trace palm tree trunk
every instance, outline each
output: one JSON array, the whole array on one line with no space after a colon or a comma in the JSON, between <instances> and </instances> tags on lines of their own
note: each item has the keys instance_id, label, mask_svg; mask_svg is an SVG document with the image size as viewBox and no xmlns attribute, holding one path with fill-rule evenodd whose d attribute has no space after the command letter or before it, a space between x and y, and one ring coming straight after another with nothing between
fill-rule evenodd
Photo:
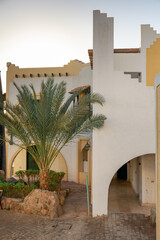
<instances>
[{"instance_id":1,"label":"palm tree trunk","mask_svg":"<svg viewBox=\"0 0 160 240\"><path fill-rule=\"evenodd\" d=\"M40 175L40 189L47 190L49 190L49 170L47 169L41 169L40 172L39 177Z\"/></svg>"}]
</instances>

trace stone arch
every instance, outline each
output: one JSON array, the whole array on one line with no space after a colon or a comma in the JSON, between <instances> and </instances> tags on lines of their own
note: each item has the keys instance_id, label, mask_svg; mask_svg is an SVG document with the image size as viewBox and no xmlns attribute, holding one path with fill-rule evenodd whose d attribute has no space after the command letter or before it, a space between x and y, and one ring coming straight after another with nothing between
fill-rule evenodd
<instances>
[{"instance_id":1,"label":"stone arch","mask_svg":"<svg viewBox=\"0 0 160 240\"><path fill-rule=\"evenodd\" d=\"M51 169L56 170L56 169L52 168L52 167L56 162L56 160L61 162L61 166L57 166L57 169L59 168L60 170L60 168L63 169L58 171L64 171L65 173L64 181L65 179L67 182L68 178L68 171L67 164L65 159L61 153L59 153L57 157L57 158L53 164L52 164ZM16 158L20 153L21 152L26 149L21 148L18 148L17 150L12 156L9 163L8 167L9 177L11 177L12 171L12 165Z\"/></svg>"}]
</instances>

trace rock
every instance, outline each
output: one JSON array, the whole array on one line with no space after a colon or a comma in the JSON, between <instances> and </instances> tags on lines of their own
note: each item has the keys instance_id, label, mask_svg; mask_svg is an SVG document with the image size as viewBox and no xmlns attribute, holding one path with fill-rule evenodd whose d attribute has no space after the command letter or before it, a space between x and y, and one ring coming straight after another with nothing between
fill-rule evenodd
<instances>
[{"instance_id":1,"label":"rock","mask_svg":"<svg viewBox=\"0 0 160 240\"><path fill-rule=\"evenodd\" d=\"M50 218L51 219L57 218L59 216L63 214L63 209L61 205L59 204L59 200L58 196L56 192L52 192L45 190L37 189L33 189L24 200L23 202L23 199L10 198L2 197L2 208L5 209L28 214L33 214L45 216Z\"/></svg>"},{"instance_id":2,"label":"rock","mask_svg":"<svg viewBox=\"0 0 160 240\"><path fill-rule=\"evenodd\" d=\"M42 209L41 212L41 213L43 216L47 215L47 210L46 209Z\"/></svg>"},{"instance_id":3,"label":"rock","mask_svg":"<svg viewBox=\"0 0 160 240\"><path fill-rule=\"evenodd\" d=\"M14 211L21 212L22 208L23 199L16 198L12 198L2 197L2 202L1 200L2 206L2 208L8 210L12 210Z\"/></svg>"},{"instance_id":4,"label":"rock","mask_svg":"<svg viewBox=\"0 0 160 240\"><path fill-rule=\"evenodd\" d=\"M17 201L11 201L10 206L10 210L12 210L16 212L21 212L22 207L22 203L21 203Z\"/></svg>"},{"instance_id":5,"label":"rock","mask_svg":"<svg viewBox=\"0 0 160 240\"><path fill-rule=\"evenodd\" d=\"M47 216L51 219L52 219L59 216L63 213L63 210L61 209L60 208L58 196L56 192L53 192L45 190L38 189L34 189L24 200L23 207L25 213L30 214L34 214L38 215Z\"/></svg>"},{"instance_id":6,"label":"rock","mask_svg":"<svg viewBox=\"0 0 160 240\"><path fill-rule=\"evenodd\" d=\"M10 210L10 206L11 200L12 199L8 198L6 200L6 209L9 210Z\"/></svg>"},{"instance_id":7,"label":"rock","mask_svg":"<svg viewBox=\"0 0 160 240\"><path fill-rule=\"evenodd\" d=\"M62 195L65 197L67 196L67 191L65 190L61 190L60 193Z\"/></svg>"},{"instance_id":8,"label":"rock","mask_svg":"<svg viewBox=\"0 0 160 240\"><path fill-rule=\"evenodd\" d=\"M65 197L63 195L59 194L59 200L61 206L62 204L62 207L65 201Z\"/></svg>"},{"instance_id":9,"label":"rock","mask_svg":"<svg viewBox=\"0 0 160 240\"><path fill-rule=\"evenodd\" d=\"M64 211L62 206L60 205L59 204L57 211L58 209L58 216L59 216L63 215Z\"/></svg>"},{"instance_id":10,"label":"rock","mask_svg":"<svg viewBox=\"0 0 160 240\"><path fill-rule=\"evenodd\" d=\"M52 221L54 218L58 218L58 212L56 211L51 211L49 217Z\"/></svg>"},{"instance_id":11,"label":"rock","mask_svg":"<svg viewBox=\"0 0 160 240\"><path fill-rule=\"evenodd\" d=\"M5 199L2 198L1 202L2 206L2 209L5 209L6 207Z\"/></svg>"},{"instance_id":12,"label":"rock","mask_svg":"<svg viewBox=\"0 0 160 240\"><path fill-rule=\"evenodd\" d=\"M151 215L150 216L152 224L154 227L156 224L156 209L157 208L153 207L151 209Z\"/></svg>"}]
</instances>

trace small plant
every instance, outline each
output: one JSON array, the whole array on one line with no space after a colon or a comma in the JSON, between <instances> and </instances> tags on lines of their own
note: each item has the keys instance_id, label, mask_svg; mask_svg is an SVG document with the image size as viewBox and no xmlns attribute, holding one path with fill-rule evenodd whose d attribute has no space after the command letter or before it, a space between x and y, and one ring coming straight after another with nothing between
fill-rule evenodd
<instances>
[{"instance_id":1,"label":"small plant","mask_svg":"<svg viewBox=\"0 0 160 240\"><path fill-rule=\"evenodd\" d=\"M1 183L4 179L4 176L0 174L0 181Z\"/></svg>"},{"instance_id":2,"label":"small plant","mask_svg":"<svg viewBox=\"0 0 160 240\"><path fill-rule=\"evenodd\" d=\"M4 193L3 195L9 197L18 197L23 198L29 194L29 192L36 188L38 189L40 187L39 174L39 170L27 169L29 170L22 170L18 171L15 173L17 177L21 180L22 179L26 176L28 180L28 184L27 186L23 183L20 182L16 184L12 183L7 183L1 184L3 182L0 182L0 189L1 189L5 192ZM50 170L49 173L50 173L49 184L49 190L51 191L55 191L59 192L59 191L61 188L61 182L65 174L64 172L57 172ZM31 182L35 183L31 185Z\"/></svg>"},{"instance_id":3,"label":"small plant","mask_svg":"<svg viewBox=\"0 0 160 240\"><path fill-rule=\"evenodd\" d=\"M61 181L63 178L65 174L64 172L57 172L50 170L50 180L57 183L61 182Z\"/></svg>"},{"instance_id":4,"label":"small plant","mask_svg":"<svg viewBox=\"0 0 160 240\"><path fill-rule=\"evenodd\" d=\"M32 184L31 186L26 185L23 183L16 183L18 184L10 183L6 183L8 182L2 183L1 181L0 185L0 189L3 190L3 196L15 198L23 198L27 196L32 190L37 188L36 185Z\"/></svg>"},{"instance_id":5,"label":"small plant","mask_svg":"<svg viewBox=\"0 0 160 240\"><path fill-rule=\"evenodd\" d=\"M25 171L25 174L28 180L28 185L30 185L31 181L32 178L33 181L32 182L35 182L37 176L38 179L39 174L39 170L38 170L29 169Z\"/></svg>"},{"instance_id":6,"label":"small plant","mask_svg":"<svg viewBox=\"0 0 160 240\"><path fill-rule=\"evenodd\" d=\"M38 189L40 186L40 181L35 181L34 183L37 187Z\"/></svg>"},{"instance_id":7,"label":"small plant","mask_svg":"<svg viewBox=\"0 0 160 240\"><path fill-rule=\"evenodd\" d=\"M39 170L32 170L31 177L32 175L32 179L34 183L39 179Z\"/></svg>"},{"instance_id":8,"label":"small plant","mask_svg":"<svg viewBox=\"0 0 160 240\"><path fill-rule=\"evenodd\" d=\"M50 182L49 185L49 190L52 191L58 191L59 185L58 187L58 183L54 182Z\"/></svg>"},{"instance_id":9,"label":"small plant","mask_svg":"<svg viewBox=\"0 0 160 240\"><path fill-rule=\"evenodd\" d=\"M21 170L17 171L15 174L18 178L23 180L23 179L25 175L25 171Z\"/></svg>"},{"instance_id":10,"label":"small plant","mask_svg":"<svg viewBox=\"0 0 160 240\"><path fill-rule=\"evenodd\" d=\"M57 184L56 188L57 189L53 191L59 191L61 187L61 182L65 174L64 172L56 172L51 170L49 171L50 175L50 183L56 183Z\"/></svg>"}]
</instances>

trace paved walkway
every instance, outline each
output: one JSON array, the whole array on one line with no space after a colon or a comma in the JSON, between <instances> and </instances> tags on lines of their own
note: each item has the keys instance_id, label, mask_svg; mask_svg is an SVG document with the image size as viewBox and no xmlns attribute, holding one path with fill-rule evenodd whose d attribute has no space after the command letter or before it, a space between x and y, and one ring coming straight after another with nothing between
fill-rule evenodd
<instances>
[{"instance_id":1,"label":"paved walkway","mask_svg":"<svg viewBox=\"0 0 160 240\"><path fill-rule=\"evenodd\" d=\"M151 226L150 219L143 214L120 213L116 213L110 212L109 217L97 217L95 218L87 217L86 210L87 210L86 199L86 193L85 186L72 183L66 183L71 187L72 191L68 197L64 206L65 214L60 218L54 220L50 220L43 217L30 215L20 214L12 212L5 210L0 210L0 240L31 240L29 239L36 240L86 240L152 240L156 240L155 233L155 228Z\"/></svg>"},{"instance_id":2,"label":"paved walkway","mask_svg":"<svg viewBox=\"0 0 160 240\"><path fill-rule=\"evenodd\" d=\"M150 216L151 206L141 206L138 197L137 193L136 195L130 183L131 182L119 180L113 180L111 183L109 191L109 212L115 213L119 212L128 213L135 213L140 214L138 213L145 214L146 216Z\"/></svg>"}]
</instances>

